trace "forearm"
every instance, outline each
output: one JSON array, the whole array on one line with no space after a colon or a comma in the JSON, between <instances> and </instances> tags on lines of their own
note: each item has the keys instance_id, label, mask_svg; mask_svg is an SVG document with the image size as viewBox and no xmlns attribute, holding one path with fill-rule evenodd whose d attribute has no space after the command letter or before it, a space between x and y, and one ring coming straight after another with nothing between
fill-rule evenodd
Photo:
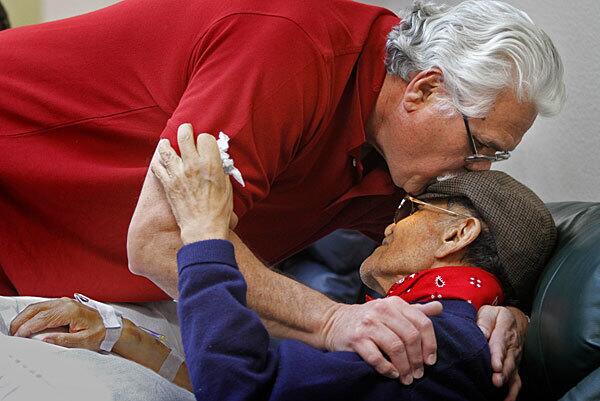
<instances>
[{"instance_id":1,"label":"forearm","mask_svg":"<svg viewBox=\"0 0 600 401\"><path fill-rule=\"evenodd\" d=\"M331 315L339 305L317 292L269 269L246 247L237 235L230 231L230 239L234 244L239 267L248 284L248 303L251 308L257 311L273 335L284 338L296 338L319 348L324 348L323 331ZM127 246L131 272L147 277L174 299L178 299L176 255L178 250L182 245L179 229L171 211L163 189L150 170L147 175L129 228Z\"/></svg>"},{"instance_id":2,"label":"forearm","mask_svg":"<svg viewBox=\"0 0 600 401\"><path fill-rule=\"evenodd\" d=\"M178 299L177 280L177 270L176 257L177 251L182 245L178 229L176 231L171 232L166 230L147 235L142 235L134 239L128 239L128 246L129 268L133 273L147 278L160 288L172 298Z\"/></svg>"},{"instance_id":3,"label":"forearm","mask_svg":"<svg viewBox=\"0 0 600 401\"><path fill-rule=\"evenodd\" d=\"M231 244L221 240L197 242L182 248L178 255L179 267L179 288L181 297L177 305L183 343L190 369L190 376L197 398L205 400L240 399L262 399L262 395L276 377L279 363L278 354L269 350L269 335L256 313L246 307L246 297L247 287L236 265Z\"/></svg>"},{"instance_id":4,"label":"forearm","mask_svg":"<svg viewBox=\"0 0 600 401\"><path fill-rule=\"evenodd\" d=\"M113 352L117 353L123 357L148 368L158 373L163 363L171 351L168 347L158 340L138 327L128 319L123 319L123 328L121 336L113 348ZM184 362L179 369L174 379L174 383L192 392L192 387L190 382L186 365Z\"/></svg>"},{"instance_id":5,"label":"forearm","mask_svg":"<svg viewBox=\"0 0 600 401\"><path fill-rule=\"evenodd\" d=\"M297 339L321 349L325 348L324 334L331 316L340 305L320 293L266 267L248 248L235 233L230 232L230 240L234 244L236 257L241 271L248 285L247 301L249 306L258 313L272 335L276 337Z\"/></svg>"},{"instance_id":6,"label":"forearm","mask_svg":"<svg viewBox=\"0 0 600 401\"><path fill-rule=\"evenodd\" d=\"M177 283L177 267L176 256L177 252L182 245L179 229L168 204L164 191L149 169L138 202L130 223L127 238L127 250L129 269L134 273L148 278L175 300L178 296Z\"/></svg>"}]
</instances>

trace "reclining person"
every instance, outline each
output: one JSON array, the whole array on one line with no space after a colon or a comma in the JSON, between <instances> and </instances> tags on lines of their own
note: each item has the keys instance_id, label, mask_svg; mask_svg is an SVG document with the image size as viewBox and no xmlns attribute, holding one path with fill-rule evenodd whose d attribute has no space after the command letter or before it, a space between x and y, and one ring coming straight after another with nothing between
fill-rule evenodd
<instances>
[{"instance_id":1,"label":"reclining person","mask_svg":"<svg viewBox=\"0 0 600 401\"><path fill-rule=\"evenodd\" d=\"M246 307L246 284L236 265L233 246L227 239L229 228L235 225L236 218L232 211L231 184L223 171L214 137L200 134L196 154L181 159L166 142L159 145L160 156L152 165L153 171L164 187L184 243L178 254L180 296L178 310L186 359L180 373L187 369L197 400L301 400L332 399L493 400L505 397L506 389L497 389L492 383L492 363L486 335L476 325L476 312L482 306L516 301L527 302L531 294L535 273L540 271L555 245L556 231L552 218L540 199L527 188L502 172L494 171L472 172L430 185L427 193L417 199L407 196L400 205L393 223L386 228L384 241L361 266L361 277L367 286L399 303L418 303L431 314L440 313L431 318L438 346L438 362L425 368L424 375L408 386L379 374L355 353L322 351L295 340L284 340L274 347L269 345L269 335L257 314ZM28 335L45 326L31 311L21 314L12 322L11 331L20 335ZM390 336L385 326L367 327L362 328L375 336ZM120 338L115 347L127 355L132 336ZM68 334L57 334L50 342L74 346ZM152 354L154 345L148 341L144 353ZM102 336L90 347L97 349ZM161 369L155 361L151 368Z\"/></svg>"}]
</instances>

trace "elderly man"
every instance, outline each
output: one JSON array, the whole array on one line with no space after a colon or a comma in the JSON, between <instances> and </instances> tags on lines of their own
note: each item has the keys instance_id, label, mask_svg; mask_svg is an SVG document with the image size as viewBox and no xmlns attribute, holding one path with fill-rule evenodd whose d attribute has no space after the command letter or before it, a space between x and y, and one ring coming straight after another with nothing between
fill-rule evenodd
<instances>
[{"instance_id":1,"label":"elderly man","mask_svg":"<svg viewBox=\"0 0 600 401\"><path fill-rule=\"evenodd\" d=\"M269 347L269 335L256 314L247 308L245 282L237 267L228 228L236 222L232 212L231 186L220 166L219 153L211 136L199 137L203 160L192 154L196 160L170 161L168 156L151 166L165 188L167 197L179 226L184 247L178 253L180 295L178 309L187 363L182 368L181 359L173 366L167 347L127 321L113 351L164 375L165 365L172 365L172 379L181 386L193 390L197 400L327 400L338 399L361 400L499 400L505 395L492 384L489 348L485 337L476 324L476 311L484 305L502 304L506 299L528 299L538 275L552 251L556 240L556 229L549 211L533 192L504 173L496 171L472 172L429 186L428 192L417 199L407 195L401 202L392 224L386 228L384 241L362 265L360 271L364 282L399 307L409 301L419 309L436 308L437 300L443 304L444 312L432 318L439 350L438 362L427 370L426 375L408 387L380 376L356 354L344 352L323 352L298 341L286 340L274 347ZM47 334L45 341L60 345L98 350L107 332L99 312L72 300L63 299L31 305L11 322L11 333L26 337L42 330L71 322L70 333ZM372 334L374 327L364 326L363 331ZM186 162L194 167L185 171L181 167ZM138 380L133 378L132 389Z\"/></svg>"},{"instance_id":2,"label":"elderly man","mask_svg":"<svg viewBox=\"0 0 600 401\"><path fill-rule=\"evenodd\" d=\"M419 4L399 18L385 9L346 1L266 1L128 0L100 11L70 19L0 33L0 90L5 94L0 115L0 211L4 224L0 225L0 290L5 294L60 296L79 291L107 301L143 301L161 299L166 295L148 280L131 275L127 269L147 277L172 297L177 297L175 253L182 243L164 194L147 167L159 137L174 139L178 125L189 121L200 131L225 132L231 137L230 152L246 183L234 187L234 205L239 221L234 238L241 268L249 285L249 305L259 312L274 335L300 339L323 349L354 350L389 376L405 376L407 359L416 378L423 374L423 362L435 362L434 336L424 314L413 307L393 308L391 302L344 307L268 269L267 265L284 258L337 228L354 228L378 237L404 192L419 193L435 176L462 169L488 169L491 161L506 159L539 114L554 114L564 100L561 61L551 41L524 13L501 2L471 0L452 8ZM521 312L488 308L481 322L490 330L492 343L527 321ZM369 321L389 328L393 335L368 337L359 329ZM507 380L506 363L497 363L497 381ZM501 341L498 359L508 354L506 342Z\"/></svg>"}]
</instances>

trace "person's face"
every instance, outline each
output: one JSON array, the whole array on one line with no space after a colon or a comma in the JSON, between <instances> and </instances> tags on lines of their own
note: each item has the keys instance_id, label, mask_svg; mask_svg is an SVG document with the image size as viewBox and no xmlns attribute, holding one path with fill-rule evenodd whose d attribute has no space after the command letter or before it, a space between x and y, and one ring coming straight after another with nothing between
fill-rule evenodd
<instances>
[{"instance_id":1,"label":"person's face","mask_svg":"<svg viewBox=\"0 0 600 401\"><path fill-rule=\"evenodd\" d=\"M407 275L431 268L446 265L462 265L462 256L467 247L480 233L480 222L475 218L466 216L454 217L447 214L419 207L416 212L401 220L388 226L385 231L385 237L382 243L362 264L360 268L360 275L363 282L368 286L381 294L385 294L392 284ZM430 202L431 205L447 209L449 204L444 200ZM464 213L460 209L453 212Z\"/></svg>"},{"instance_id":2,"label":"person's face","mask_svg":"<svg viewBox=\"0 0 600 401\"><path fill-rule=\"evenodd\" d=\"M405 276L431 267L435 260L433 255L439 244L441 224L447 217L441 214L426 209L420 210L396 223L390 224L385 230L385 237L382 243L362 264L360 268L361 279L365 284L383 295L393 283ZM442 202L431 203L437 206L446 207Z\"/></svg>"},{"instance_id":3,"label":"person's face","mask_svg":"<svg viewBox=\"0 0 600 401\"><path fill-rule=\"evenodd\" d=\"M472 153L462 116L457 113L451 116L446 115L438 110L436 106L442 93L441 74L437 69L416 74L408 84L398 78L388 76L383 86L388 88L387 95L376 105L376 114L372 126L375 145L384 156L395 184L411 194L420 194L436 177L448 174L455 174L469 170L489 170L491 162L466 163L464 159ZM512 151L520 142L523 136L533 123L537 115L534 105L528 102L519 102L513 91L506 91L500 95L486 118L469 118L469 125L480 154L492 156L496 151Z\"/></svg>"}]
</instances>

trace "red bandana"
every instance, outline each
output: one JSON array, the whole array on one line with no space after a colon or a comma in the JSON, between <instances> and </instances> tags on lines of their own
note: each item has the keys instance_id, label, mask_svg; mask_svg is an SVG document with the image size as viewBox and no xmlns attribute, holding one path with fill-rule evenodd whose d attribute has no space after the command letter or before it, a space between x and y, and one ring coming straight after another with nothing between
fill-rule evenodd
<instances>
[{"instance_id":1,"label":"red bandana","mask_svg":"<svg viewBox=\"0 0 600 401\"><path fill-rule=\"evenodd\" d=\"M425 302L444 299L463 300L473 305L477 311L482 305L495 305L500 304L505 300L501 285L495 276L481 268L462 266L446 266L424 270L407 276L391 286L386 296L398 296L410 303L419 302ZM365 300L369 301L374 299L367 295Z\"/></svg>"}]
</instances>

